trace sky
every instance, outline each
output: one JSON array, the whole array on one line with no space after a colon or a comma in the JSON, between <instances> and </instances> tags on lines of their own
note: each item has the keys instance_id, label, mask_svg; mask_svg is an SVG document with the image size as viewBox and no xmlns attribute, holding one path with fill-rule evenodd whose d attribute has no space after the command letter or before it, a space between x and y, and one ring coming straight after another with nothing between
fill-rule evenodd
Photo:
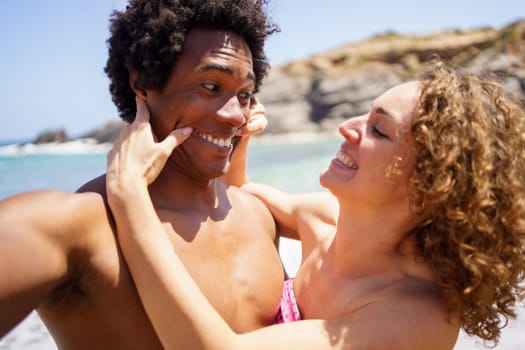
<instances>
[{"instance_id":1,"label":"sky","mask_svg":"<svg viewBox=\"0 0 525 350\"><path fill-rule=\"evenodd\" d=\"M103 70L107 57L106 41L109 35L109 18L112 11L124 9L127 0L0 0L0 136L0 142L33 140L41 131L64 129L70 137L76 137L118 118L117 108L113 105L108 89L108 81ZM269 14L282 30L268 39L266 49L271 65L276 66L303 58L388 31L411 34L425 34L447 29L469 29L489 26L499 28L519 19L525 19L525 5L523 0L396 0L321 0L271 0Z\"/></svg>"}]
</instances>

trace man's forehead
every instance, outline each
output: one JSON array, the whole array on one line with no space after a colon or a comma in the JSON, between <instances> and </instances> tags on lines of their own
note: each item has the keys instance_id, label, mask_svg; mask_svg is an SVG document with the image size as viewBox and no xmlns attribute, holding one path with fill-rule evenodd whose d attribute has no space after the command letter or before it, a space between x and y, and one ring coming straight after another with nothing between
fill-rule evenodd
<instances>
[{"instance_id":1,"label":"man's forehead","mask_svg":"<svg viewBox=\"0 0 525 350\"><path fill-rule=\"evenodd\" d=\"M253 70L253 63L251 53L247 44L242 37L232 32L207 29L195 29L187 34L183 51L179 59L179 64L185 67L180 69L199 72L216 71L220 71L228 73L232 75L237 74L251 80L255 80L255 76Z\"/></svg>"},{"instance_id":2,"label":"man's forehead","mask_svg":"<svg viewBox=\"0 0 525 350\"><path fill-rule=\"evenodd\" d=\"M194 29L187 33L185 40L184 48L183 52L188 50L200 55L214 53L219 54L223 52L239 52L247 56L251 59L251 52L249 47L245 40L239 35L233 32L221 30L205 29L197 28L199 29Z\"/></svg>"}]
</instances>

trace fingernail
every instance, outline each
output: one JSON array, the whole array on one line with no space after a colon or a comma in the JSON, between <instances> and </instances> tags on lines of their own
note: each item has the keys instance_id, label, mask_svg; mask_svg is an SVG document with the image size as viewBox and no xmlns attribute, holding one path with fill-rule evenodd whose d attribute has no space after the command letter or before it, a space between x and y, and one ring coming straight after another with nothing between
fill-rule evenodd
<instances>
[{"instance_id":1,"label":"fingernail","mask_svg":"<svg viewBox=\"0 0 525 350\"><path fill-rule=\"evenodd\" d=\"M187 135L191 133L192 132L192 128L190 127L184 127L182 130L183 135Z\"/></svg>"}]
</instances>

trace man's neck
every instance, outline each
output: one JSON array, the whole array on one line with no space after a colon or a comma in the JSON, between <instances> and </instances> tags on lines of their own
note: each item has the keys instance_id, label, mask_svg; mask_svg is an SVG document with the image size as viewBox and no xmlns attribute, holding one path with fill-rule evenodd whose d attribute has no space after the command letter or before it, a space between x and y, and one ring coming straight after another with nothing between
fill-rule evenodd
<instances>
[{"instance_id":1,"label":"man's neck","mask_svg":"<svg viewBox=\"0 0 525 350\"><path fill-rule=\"evenodd\" d=\"M170 207L184 207L188 208L205 207L212 208L218 205L218 201L223 195L225 189L225 185L220 178L206 179L197 179L177 171L170 167L166 167L159 175L157 179L149 186L150 195L155 206Z\"/></svg>"}]
</instances>

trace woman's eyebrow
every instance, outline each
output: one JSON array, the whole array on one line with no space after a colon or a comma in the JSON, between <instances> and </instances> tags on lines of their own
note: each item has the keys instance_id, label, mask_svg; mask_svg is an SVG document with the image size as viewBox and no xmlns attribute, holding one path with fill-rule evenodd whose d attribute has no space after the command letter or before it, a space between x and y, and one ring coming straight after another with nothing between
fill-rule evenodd
<instances>
[{"instance_id":1,"label":"woman's eyebrow","mask_svg":"<svg viewBox=\"0 0 525 350\"><path fill-rule=\"evenodd\" d=\"M392 119L394 119L393 115L389 111L384 108L380 106L374 108L375 113L384 115Z\"/></svg>"}]
</instances>

